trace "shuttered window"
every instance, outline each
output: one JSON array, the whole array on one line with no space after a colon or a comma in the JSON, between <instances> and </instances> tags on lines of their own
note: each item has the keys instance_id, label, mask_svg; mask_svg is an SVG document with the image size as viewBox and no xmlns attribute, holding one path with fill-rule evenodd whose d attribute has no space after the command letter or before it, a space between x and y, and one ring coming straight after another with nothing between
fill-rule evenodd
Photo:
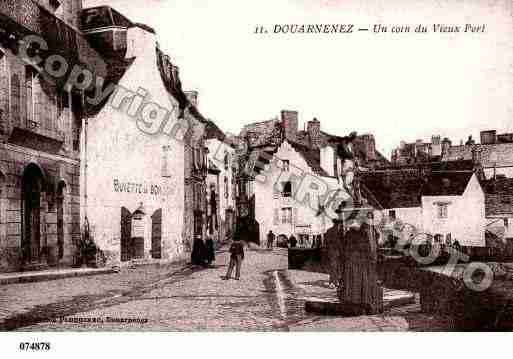
<instances>
[{"instance_id":1,"label":"shuttered window","mask_svg":"<svg viewBox=\"0 0 513 359\"><path fill-rule=\"evenodd\" d=\"M274 214L273 221L274 225L278 225L279 223L279 209L277 208L274 209Z\"/></svg>"}]
</instances>

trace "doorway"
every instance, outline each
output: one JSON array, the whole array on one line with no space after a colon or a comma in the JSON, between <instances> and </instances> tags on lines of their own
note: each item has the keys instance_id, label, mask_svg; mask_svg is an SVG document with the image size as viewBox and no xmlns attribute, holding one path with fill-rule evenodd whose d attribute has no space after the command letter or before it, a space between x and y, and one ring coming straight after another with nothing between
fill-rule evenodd
<instances>
[{"instance_id":1,"label":"doorway","mask_svg":"<svg viewBox=\"0 0 513 359\"><path fill-rule=\"evenodd\" d=\"M43 174L41 169L35 164L29 164L25 170L22 181L23 226L22 237L22 250L23 262L27 264L41 261L41 255L41 195L43 183Z\"/></svg>"}]
</instances>

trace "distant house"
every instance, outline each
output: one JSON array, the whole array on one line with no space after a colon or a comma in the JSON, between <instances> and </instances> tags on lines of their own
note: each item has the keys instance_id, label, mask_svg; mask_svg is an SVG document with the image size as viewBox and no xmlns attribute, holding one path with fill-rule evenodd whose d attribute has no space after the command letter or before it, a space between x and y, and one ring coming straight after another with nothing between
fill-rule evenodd
<instances>
[{"instance_id":1,"label":"distant house","mask_svg":"<svg viewBox=\"0 0 513 359\"><path fill-rule=\"evenodd\" d=\"M423 232L434 236L435 241L439 241L443 243L452 243L457 240L461 246L475 246L480 247L485 246L485 196L476 174L467 172L449 172L445 173L434 173L428 179L421 191Z\"/></svg>"},{"instance_id":2,"label":"distant house","mask_svg":"<svg viewBox=\"0 0 513 359\"><path fill-rule=\"evenodd\" d=\"M362 184L365 190L372 194L367 196L375 208L375 218L381 223L382 235L388 236L393 226L400 231L408 225L410 232L427 234L435 240L444 243L453 243L457 240L461 246L485 246L485 194L478 178L481 174L472 169L472 161L458 161L449 164L443 163L430 163L423 166L391 168L365 173L362 178Z\"/></svg>"},{"instance_id":3,"label":"distant house","mask_svg":"<svg viewBox=\"0 0 513 359\"><path fill-rule=\"evenodd\" d=\"M491 179L483 182L486 197L485 198L486 228L488 234L502 240L513 238L513 179L503 177L499 177L495 179Z\"/></svg>"},{"instance_id":4,"label":"distant house","mask_svg":"<svg viewBox=\"0 0 513 359\"><path fill-rule=\"evenodd\" d=\"M266 180L262 181L255 179L252 186L255 197L255 218L260 225L260 242L264 244L267 233L272 230L274 234L282 239L288 238L293 234L300 241L304 239L303 243L310 242L314 236L322 236L332 225L331 221L324 215L320 214L320 206L324 199L309 192L308 203L304 203L302 199L295 196L301 185L305 175L313 175L325 182L328 188L333 189L337 187L337 180L320 167L320 153L318 149L310 149L302 145L285 140L272 154L274 164L279 162L278 166L271 165L265 172Z\"/></svg>"}]
</instances>

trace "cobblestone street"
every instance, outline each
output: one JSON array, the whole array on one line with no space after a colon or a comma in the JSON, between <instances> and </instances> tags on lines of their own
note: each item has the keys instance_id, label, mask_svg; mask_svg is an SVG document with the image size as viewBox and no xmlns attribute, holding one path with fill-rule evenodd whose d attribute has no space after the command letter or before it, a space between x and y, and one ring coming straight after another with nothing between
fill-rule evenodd
<instances>
[{"instance_id":1,"label":"cobblestone street","mask_svg":"<svg viewBox=\"0 0 513 359\"><path fill-rule=\"evenodd\" d=\"M94 329L117 330L270 330L280 328L281 319L275 308L276 301L270 271L287 267L286 251L271 252L256 250L247 252L243 267L241 280L222 281L221 277L226 271L228 257L225 251L218 252L215 268L202 269L192 268L184 263L172 266L149 266L123 270L117 274L65 279L45 282L7 285L0 287L1 318L0 327L4 330L90 330ZM55 321L64 316L81 320L85 318L100 318L104 323L74 323ZM109 318L116 320L131 319L146 321L146 323L126 323L108 322Z\"/></svg>"},{"instance_id":2,"label":"cobblestone street","mask_svg":"<svg viewBox=\"0 0 513 359\"><path fill-rule=\"evenodd\" d=\"M202 331L221 331L225 330L242 331L317 331L321 330L366 331L445 330L451 329L446 318L433 318L420 313L418 304L394 309L381 315L350 318L320 316L304 313L304 301L313 296L322 297L333 296L334 292L327 287L327 276L319 273L287 270L287 251L282 249L271 251L256 249L247 250L240 280L221 280L227 269L228 254L225 249L218 252L215 267L206 269L193 267L185 263L161 266L144 266L133 269L124 269L119 273L86 277L61 279L45 282L6 285L0 286L0 330L40 331L80 331L97 330L120 331Z\"/></svg>"}]
</instances>

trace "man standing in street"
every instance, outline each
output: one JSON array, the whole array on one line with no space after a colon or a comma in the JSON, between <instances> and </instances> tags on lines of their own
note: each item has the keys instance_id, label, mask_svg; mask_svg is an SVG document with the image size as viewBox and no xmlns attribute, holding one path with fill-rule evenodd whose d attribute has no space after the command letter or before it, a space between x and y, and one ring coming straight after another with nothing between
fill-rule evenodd
<instances>
[{"instance_id":1,"label":"man standing in street","mask_svg":"<svg viewBox=\"0 0 513 359\"><path fill-rule=\"evenodd\" d=\"M235 238L229 249L230 255L230 260L227 273L225 277L222 278L225 280L230 279L234 267L236 267L235 279L238 280L240 279L240 271L242 262L244 258L244 250L243 245L239 238Z\"/></svg>"},{"instance_id":2,"label":"man standing in street","mask_svg":"<svg viewBox=\"0 0 513 359\"><path fill-rule=\"evenodd\" d=\"M275 236L271 229L267 236L267 248L272 250L273 246L273 243L275 239Z\"/></svg>"}]
</instances>

